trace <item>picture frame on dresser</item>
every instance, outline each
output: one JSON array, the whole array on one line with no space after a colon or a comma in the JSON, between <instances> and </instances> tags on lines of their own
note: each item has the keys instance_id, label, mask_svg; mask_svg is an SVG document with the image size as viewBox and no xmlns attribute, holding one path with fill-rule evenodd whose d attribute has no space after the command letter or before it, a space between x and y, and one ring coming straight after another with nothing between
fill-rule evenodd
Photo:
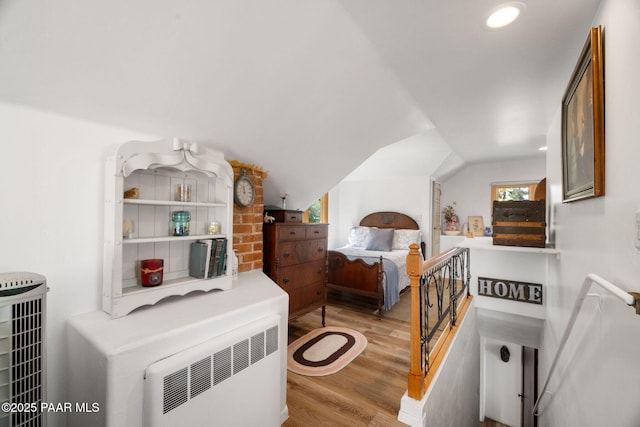
<instances>
[{"instance_id":1,"label":"picture frame on dresser","mask_svg":"<svg viewBox=\"0 0 640 427\"><path fill-rule=\"evenodd\" d=\"M598 26L591 29L570 80L562 101L562 161L563 183L563 202L565 203L604 195L604 86L604 64L602 36L602 28Z\"/></svg>"}]
</instances>

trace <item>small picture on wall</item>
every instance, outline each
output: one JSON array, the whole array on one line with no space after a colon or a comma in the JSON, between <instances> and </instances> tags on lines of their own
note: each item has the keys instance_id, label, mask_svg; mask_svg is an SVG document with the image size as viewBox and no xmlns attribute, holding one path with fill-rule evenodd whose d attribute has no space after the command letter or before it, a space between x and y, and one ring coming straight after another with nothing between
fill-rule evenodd
<instances>
[{"instance_id":1,"label":"small picture on wall","mask_svg":"<svg viewBox=\"0 0 640 427\"><path fill-rule=\"evenodd\" d=\"M468 216L468 224L469 232L472 233L474 237L479 237L484 236L485 231L484 228L483 220L482 216Z\"/></svg>"}]
</instances>

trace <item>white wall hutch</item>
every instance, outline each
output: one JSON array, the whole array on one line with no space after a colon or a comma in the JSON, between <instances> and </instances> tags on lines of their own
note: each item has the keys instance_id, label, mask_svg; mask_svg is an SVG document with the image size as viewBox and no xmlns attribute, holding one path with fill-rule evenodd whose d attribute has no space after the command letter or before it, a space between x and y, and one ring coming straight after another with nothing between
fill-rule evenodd
<instances>
[{"instance_id":1,"label":"white wall hutch","mask_svg":"<svg viewBox=\"0 0 640 427\"><path fill-rule=\"evenodd\" d=\"M222 275L208 279L197 279L189 276L189 264L190 244L197 240L223 237L227 238L227 259L231 261L233 224L233 170L222 153L199 144L179 139L169 139L157 141L130 141L119 146L106 162L103 294L103 310L113 318L123 317L138 307L154 304L166 297L186 294L193 291L228 290L232 287L231 262L227 262L227 269ZM137 272L139 260L152 258L164 259L163 283L159 286L146 287L140 286ZM175 211L189 211L191 215L189 235L175 236L170 232L171 214ZM175 201L176 184L191 184L191 201ZM206 234L207 223L215 220L220 223L221 229L216 235ZM137 198L124 198L124 191L137 188ZM134 231L123 238L123 222Z\"/></svg>"}]
</instances>

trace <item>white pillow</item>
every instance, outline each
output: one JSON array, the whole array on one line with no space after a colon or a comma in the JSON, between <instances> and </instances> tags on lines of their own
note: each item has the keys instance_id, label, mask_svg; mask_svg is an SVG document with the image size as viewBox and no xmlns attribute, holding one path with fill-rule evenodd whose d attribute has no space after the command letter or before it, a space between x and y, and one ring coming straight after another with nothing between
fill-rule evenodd
<instances>
[{"instance_id":1,"label":"white pillow","mask_svg":"<svg viewBox=\"0 0 640 427\"><path fill-rule=\"evenodd\" d=\"M352 226L349 231L347 242L347 246L351 247L360 248L366 248L369 238L370 228L362 226Z\"/></svg>"},{"instance_id":2,"label":"white pillow","mask_svg":"<svg viewBox=\"0 0 640 427\"><path fill-rule=\"evenodd\" d=\"M401 229L397 229L394 231L394 235L392 243L392 250L408 250L410 245L414 243L419 245L421 239L421 235L420 230Z\"/></svg>"}]
</instances>

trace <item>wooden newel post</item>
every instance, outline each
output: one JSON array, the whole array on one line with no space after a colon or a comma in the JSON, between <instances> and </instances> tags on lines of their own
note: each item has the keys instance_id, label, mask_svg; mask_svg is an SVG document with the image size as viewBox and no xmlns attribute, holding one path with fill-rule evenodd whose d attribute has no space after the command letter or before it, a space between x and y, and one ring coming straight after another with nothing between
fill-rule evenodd
<instances>
[{"instance_id":1,"label":"wooden newel post","mask_svg":"<svg viewBox=\"0 0 640 427\"><path fill-rule=\"evenodd\" d=\"M422 257L417 244L411 244L406 265L408 275L410 279L411 294L410 359L410 368L408 376L408 396L414 399L421 399L424 393L424 383L425 373L422 368L421 363L421 337L420 314L420 281L422 262Z\"/></svg>"}]
</instances>

